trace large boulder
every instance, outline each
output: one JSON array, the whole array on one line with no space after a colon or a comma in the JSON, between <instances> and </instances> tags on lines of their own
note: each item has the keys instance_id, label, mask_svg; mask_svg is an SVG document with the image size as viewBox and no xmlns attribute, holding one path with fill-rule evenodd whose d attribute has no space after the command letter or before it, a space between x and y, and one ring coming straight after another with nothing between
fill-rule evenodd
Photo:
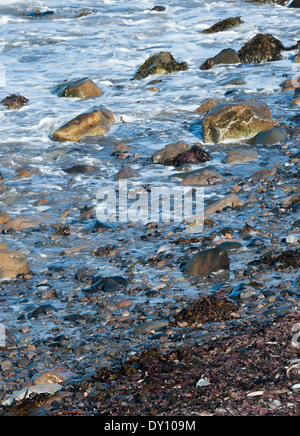
<instances>
[{"instance_id":1,"label":"large boulder","mask_svg":"<svg viewBox=\"0 0 300 436\"><path fill-rule=\"evenodd\" d=\"M90 111L82 114L73 119L61 127L52 134L52 139L62 142L66 141L79 142L84 136L95 135L101 135L106 134L109 130L111 124L115 122L114 116L112 112L104 107L100 106L90 110Z\"/></svg>"},{"instance_id":2,"label":"large boulder","mask_svg":"<svg viewBox=\"0 0 300 436\"><path fill-rule=\"evenodd\" d=\"M13 278L20 274L25 274L30 272L30 266L28 261L26 257L21 253L16 251L11 251L5 250L0 252L0 279L7 278Z\"/></svg>"},{"instance_id":3,"label":"large boulder","mask_svg":"<svg viewBox=\"0 0 300 436\"><path fill-rule=\"evenodd\" d=\"M65 81L56 87L55 91L59 97L75 97L84 99L94 97L98 97L102 95L102 91L91 79L87 78L83 78L81 79L77 79L69 81Z\"/></svg>"},{"instance_id":4,"label":"large boulder","mask_svg":"<svg viewBox=\"0 0 300 436\"><path fill-rule=\"evenodd\" d=\"M238 55L242 63L263 63L271 61L276 61L280 60L281 56L281 51L286 49L285 48L282 43L276 38L270 34L258 34L248 42L239 50Z\"/></svg>"},{"instance_id":5,"label":"large boulder","mask_svg":"<svg viewBox=\"0 0 300 436\"><path fill-rule=\"evenodd\" d=\"M293 0L289 7L294 8L300 8L300 0Z\"/></svg>"},{"instance_id":6,"label":"large boulder","mask_svg":"<svg viewBox=\"0 0 300 436\"><path fill-rule=\"evenodd\" d=\"M167 52L161 52L148 58L142 65L137 72L134 77L136 79L142 79L147 77L151 75L160 74L165 74L188 70L188 65L184 62L177 62L174 58L171 53Z\"/></svg>"},{"instance_id":7,"label":"large boulder","mask_svg":"<svg viewBox=\"0 0 300 436\"><path fill-rule=\"evenodd\" d=\"M247 103L243 102L239 102L235 103L224 103L214 106L205 117L202 128L205 142L219 143L223 141L230 140L248 139L252 138L261 131L271 129L274 125L274 121L269 107L266 103L251 102Z\"/></svg>"},{"instance_id":8,"label":"large boulder","mask_svg":"<svg viewBox=\"0 0 300 436\"><path fill-rule=\"evenodd\" d=\"M186 264L183 271L184 275L193 277L197 276L201 276L208 275L214 272L221 270L230 270L230 262L227 250L220 247L209 249L201 251L195 254Z\"/></svg>"}]
</instances>

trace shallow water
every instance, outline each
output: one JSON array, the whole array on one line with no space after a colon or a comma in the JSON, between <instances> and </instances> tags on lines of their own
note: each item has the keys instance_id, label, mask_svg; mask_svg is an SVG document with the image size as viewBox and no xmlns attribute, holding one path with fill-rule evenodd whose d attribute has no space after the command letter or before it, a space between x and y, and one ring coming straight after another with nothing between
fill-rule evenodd
<instances>
[{"instance_id":1,"label":"shallow water","mask_svg":"<svg viewBox=\"0 0 300 436\"><path fill-rule=\"evenodd\" d=\"M108 184L114 186L113 178L126 161L112 157L113 146L122 140L132 147L132 155L139 155L131 165L143 175L134 185L157 183L178 185L178 179L169 179L175 168L149 165L149 157L157 150L172 142L183 141L193 144L202 140L201 119L194 111L207 97L223 97L227 91L236 90L236 95L258 99L270 104L274 119L286 123L299 110L287 107L293 93L280 93L280 86L286 76L293 77L299 69L293 60L296 52L284 52L281 61L260 65L218 66L207 72L199 69L204 60L229 47L237 50L258 33L271 33L287 46L293 46L298 38L300 10L272 5L259 6L242 0L225 1L165 1L166 12L151 11L154 1L95 1L91 7L88 1L65 2L54 0L50 3L34 1L15 3L10 6L0 6L0 62L5 66L6 86L0 88L0 99L17 92L30 100L30 104L18 111L11 111L0 106L0 171L5 179L15 177L17 167L39 168L40 173L31 178L6 182L7 190L0 196L1 206L13 216L23 215L43 218L44 231L24 231L0 236L0 241L26 253L35 275L28 286L5 283L0 319L13 329L16 317L39 305L43 280L47 279L46 288L55 289L61 297L49 302L56 309L54 322L49 319L33 326L32 332L41 338L48 337L67 311L96 313L79 299L84 286L73 281L75 273L83 266L99 275L125 275L128 269L127 261L148 258L164 245L179 257L181 248L172 246L172 241L157 238L145 243L139 239L144 233L144 225L122 226L116 232L103 232L100 236L88 233L92 220L78 222L79 210L85 206L95 206L97 190ZM103 138L90 137L78 143L56 143L49 138L52 132L75 116L99 104L111 109L117 121ZM205 145L213 160L195 168L212 165L220 172L239 177L248 177L259 169L273 166L278 159L288 166L288 158L275 147L257 147L260 158L257 162L232 166L222 163L229 149L243 144ZM146 58L160 51L170 51L177 61L187 61L190 70L171 75L152 77L138 81L131 78ZM188 296L197 295L200 288L183 279L179 268L159 271L154 267L137 265L132 275L132 283L143 286L142 274L146 274L153 288L161 284L165 273L171 275L174 296L184 293ZM87 100L58 98L52 90L62 80L88 76L97 83L104 93L100 98ZM266 231L268 218L259 215L260 205L253 204L253 209L225 215L218 228L229 226L242 228L245 222ZM199 33L223 18L240 15L245 24L229 31L208 35ZM119 244L124 262L115 264L109 258L95 258L93 251L108 244ZM95 175L68 175L62 170L77 164L97 165L100 169ZM206 201L229 194L232 184L212 186L206 189ZM232 271L237 270L259 253L254 251L232 257ZM64 239L51 238L54 232L51 224L63 223L70 226L71 235ZM38 10L53 10L56 14L35 18L21 15ZM65 269L65 273L55 278L47 275L52 265ZM236 86L222 85L231 78L243 78L247 84ZM154 79L161 80L158 93L149 92L148 88ZM142 291L134 297L137 304L147 302L146 294ZM273 192L275 203L286 196L278 187ZM297 142L287 141L288 152L295 153L299 146ZM50 198L49 205L36 207L34 203L41 198ZM67 248L87 247L71 255L62 254ZM288 232L290 222L296 219L295 213L286 224L281 236ZM170 297L159 296L151 301L155 305ZM79 13L86 10L94 13L77 19ZM171 225L163 228L163 236L175 227ZM60 217L67 208L71 212L67 218ZM70 330L75 339L79 333L76 328ZM127 298L129 294L125 293L117 299ZM289 279L293 280L297 275L290 274ZM65 332L70 333L65 322Z\"/></svg>"}]
</instances>

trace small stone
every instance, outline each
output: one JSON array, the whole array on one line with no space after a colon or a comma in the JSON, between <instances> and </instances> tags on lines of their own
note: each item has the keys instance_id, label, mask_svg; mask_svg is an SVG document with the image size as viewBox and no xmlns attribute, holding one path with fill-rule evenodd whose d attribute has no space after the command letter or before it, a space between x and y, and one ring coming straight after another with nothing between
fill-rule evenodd
<instances>
[{"instance_id":1,"label":"small stone","mask_svg":"<svg viewBox=\"0 0 300 436\"><path fill-rule=\"evenodd\" d=\"M12 94L1 101L1 103L9 109L17 109L17 110L21 108L29 103L29 101L27 98L20 95Z\"/></svg>"},{"instance_id":2,"label":"small stone","mask_svg":"<svg viewBox=\"0 0 300 436\"><path fill-rule=\"evenodd\" d=\"M142 79L148 77L149 75L160 74L165 74L188 70L188 65L184 62L177 62L172 55L168 52L161 52L154 55L144 62L135 75L134 79Z\"/></svg>"}]
</instances>

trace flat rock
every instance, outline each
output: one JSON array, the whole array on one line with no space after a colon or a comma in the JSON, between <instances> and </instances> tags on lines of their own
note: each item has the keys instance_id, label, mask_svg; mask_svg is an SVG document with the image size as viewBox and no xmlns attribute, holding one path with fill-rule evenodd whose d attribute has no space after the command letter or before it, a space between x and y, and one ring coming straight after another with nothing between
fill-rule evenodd
<instances>
[{"instance_id":1,"label":"flat rock","mask_svg":"<svg viewBox=\"0 0 300 436\"><path fill-rule=\"evenodd\" d=\"M204 170L199 174L193 175L186 178L182 181L181 181L180 185L187 186L198 186L213 185L219 183L220 183L226 180L227 179L217 172L212 170L206 170L208 169Z\"/></svg>"},{"instance_id":2,"label":"flat rock","mask_svg":"<svg viewBox=\"0 0 300 436\"><path fill-rule=\"evenodd\" d=\"M169 322L166 320L159 320L155 321L152 321L146 322L138 326L133 330L132 334L133 336L137 336L142 335L149 332L154 331L160 330L160 329L169 325Z\"/></svg>"},{"instance_id":3,"label":"flat rock","mask_svg":"<svg viewBox=\"0 0 300 436\"><path fill-rule=\"evenodd\" d=\"M232 194L227 197L223 199L217 201L208 206L205 210L206 214L219 212L223 211L226 207L240 207L244 205L244 204L239 198L236 194Z\"/></svg>"},{"instance_id":4,"label":"flat rock","mask_svg":"<svg viewBox=\"0 0 300 436\"><path fill-rule=\"evenodd\" d=\"M244 150L231 150L228 154L225 160L226 165L227 164L231 164L247 162L254 161L258 160L259 156L257 152L253 150L248 150L242 149Z\"/></svg>"},{"instance_id":5,"label":"flat rock","mask_svg":"<svg viewBox=\"0 0 300 436\"><path fill-rule=\"evenodd\" d=\"M25 274L30 272L30 266L28 261L26 257L22 253L15 251L0 251L0 279L7 278L13 278L20 274Z\"/></svg>"},{"instance_id":6,"label":"flat rock","mask_svg":"<svg viewBox=\"0 0 300 436\"><path fill-rule=\"evenodd\" d=\"M102 106L91 109L91 110L76 117L61 127L52 134L52 139L58 141L63 142L67 141L78 142L85 136L94 135L98 136L106 134L109 130L111 124L115 122L114 114L109 110Z\"/></svg>"}]
</instances>

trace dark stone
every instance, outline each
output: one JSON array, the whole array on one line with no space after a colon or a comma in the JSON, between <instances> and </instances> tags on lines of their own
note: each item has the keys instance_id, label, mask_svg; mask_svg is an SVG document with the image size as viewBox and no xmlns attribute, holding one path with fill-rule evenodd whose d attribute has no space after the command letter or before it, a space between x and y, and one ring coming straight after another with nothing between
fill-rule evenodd
<instances>
[{"instance_id":1,"label":"dark stone","mask_svg":"<svg viewBox=\"0 0 300 436\"><path fill-rule=\"evenodd\" d=\"M163 6L156 6L154 7L150 10L155 11L162 12L166 10L167 9Z\"/></svg>"},{"instance_id":2,"label":"dark stone","mask_svg":"<svg viewBox=\"0 0 300 436\"><path fill-rule=\"evenodd\" d=\"M54 310L53 306L46 304L48 305L43 305L34 310L28 315L28 319L37 319L41 317L46 316L53 312Z\"/></svg>"},{"instance_id":3,"label":"dark stone","mask_svg":"<svg viewBox=\"0 0 300 436\"><path fill-rule=\"evenodd\" d=\"M20 95L14 94L12 94L1 101L1 103L5 106L10 109L19 109L28 104L29 102L30 101L26 98Z\"/></svg>"},{"instance_id":4,"label":"dark stone","mask_svg":"<svg viewBox=\"0 0 300 436\"><path fill-rule=\"evenodd\" d=\"M206 70L210 69L215 66L221 64L234 64L241 63L241 61L238 55L235 50L228 48L230 49L225 49L215 56L215 57L207 59L201 66L200 69L202 70Z\"/></svg>"},{"instance_id":5,"label":"dark stone","mask_svg":"<svg viewBox=\"0 0 300 436\"><path fill-rule=\"evenodd\" d=\"M69 174L82 174L87 173L94 172L99 170L99 167L87 165L76 165L69 168L62 170L65 172Z\"/></svg>"},{"instance_id":6,"label":"dark stone","mask_svg":"<svg viewBox=\"0 0 300 436\"><path fill-rule=\"evenodd\" d=\"M177 62L172 55L168 52L161 52L154 55L149 58L144 62L135 75L134 79L142 79L148 77L149 75L160 74L165 74L188 70L188 65L184 62Z\"/></svg>"},{"instance_id":7,"label":"dark stone","mask_svg":"<svg viewBox=\"0 0 300 436\"><path fill-rule=\"evenodd\" d=\"M223 31L225 31L241 24L244 23L241 19L240 15L239 17L231 17L220 21L209 28L202 31L201 33L208 34L215 33Z\"/></svg>"},{"instance_id":8,"label":"dark stone","mask_svg":"<svg viewBox=\"0 0 300 436\"><path fill-rule=\"evenodd\" d=\"M208 275L212 273L223 269L228 270L230 269L230 262L227 250L221 247L214 248L201 251L195 254L186 264L183 271L184 275L191 276Z\"/></svg>"},{"instance_id":9,"label":"dark stone","mask_svg":"<svg viewBox=\"0 0 300 436\"><path fill-rule=\"evenodd\" d=\"M204 163L210 160L211 160L211 158L209 154L201 147L194 145L190 149L179 154L174 158L165 161L163 165L178 167L186 163Z\"/></svg>"},{"instance_id":10,"label":"dark stone","mask_svg":"<svg viewBox=\"0 0 300 436\"><path fill-rule=\"evenodd\" d=\"M290 8L300 8L300 0L293 0L293 1L290 6Z\"/></svg>"},{"instance_id":11,"label":"dark stone","mask_svg":"<svg viewBox=\"0 0 300 436\"><path fill-rule=\"evenodd\" d=\"M248 42L239 50L238 55L242 63L262 63L272 61L277 61L281 59L281 51L285 49L282 43L277 39L270 34L262 34L258 34Z\"/></svg>"}]
</instances>

